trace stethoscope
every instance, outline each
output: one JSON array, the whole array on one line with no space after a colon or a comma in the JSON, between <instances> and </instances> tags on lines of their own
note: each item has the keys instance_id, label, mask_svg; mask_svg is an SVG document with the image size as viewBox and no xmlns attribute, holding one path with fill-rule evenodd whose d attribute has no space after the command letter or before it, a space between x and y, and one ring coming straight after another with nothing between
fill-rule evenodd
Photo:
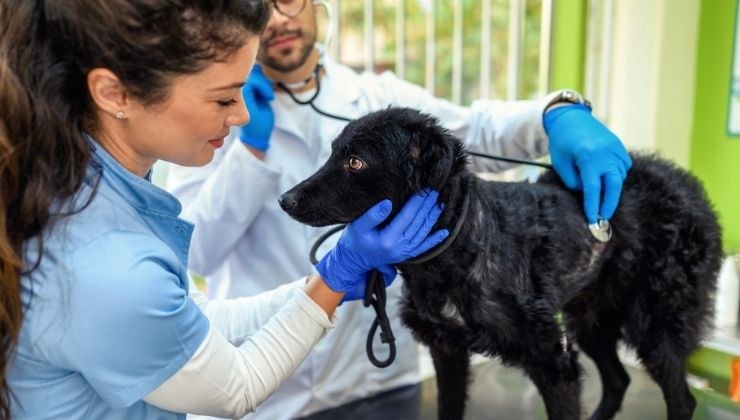
<instances>
[{"instance_id":1,"label":"stethoscope","mask_svg":"<svg viewBox=\"0 0 740 420\"><path fill-rule=\"evenodd\" d=\"M317 107L314 102L321 90L321 82L320 73L323 66L321 58L315 68L312 76L307 79L303 82L298 83L302 85L308 83L314 79L316 88L313 94L308 99L304 100L297 98L291 89L291 87L281 82L276 82L276 86L278 87L288 94L291 99L296 103L300 105L309 105L314 111L323 116L337 120L348 122L352 121L352 119L327 112Z\"/></svg>"},{"instance_id":2,"label":"stethoscope","mask_svg":"<svg viewBox=\"0 0 740 420\"><path fill-rule=\"evenodd\" d=\"M396 353L395 340L385 308L386 302L386 296L385 285L381 275L377 270L373 270L368 276L363 303L365 307L372 305L376 313L376 317L368 333L366 344L366 352L371 363L377 367L382 368L389 366L394 360ZM296 104L309 106L320 115L337 120L348 122L354 120L322 110L313 103L321 92L321 71L323 67L324 56L332 36L331 25L333 14L331 6L327 0L315 0L311 3L324 7L328 17L328 21L324 44L316 43L315 47L319 52L319 59L311 76L303 81L288 85L278 81L275 85L288 94ZM408 264L417 264L434 258L447 248L456 237L462 226L464 219L460 218L448 238L434 250L423 256L406 262ZM553 166L549 164L523 159L512 158L475 152L467 151L469 155L507 162L541 167L546 169L553 170ZM601 220L596 224L588 224L589 230L594 237L601 242L607 242L611 236L611 228L608 222ZM380 336L382 342L389 345L389 356L384 360L380 360L375 356L372 344L376 332L379 327L381 331ZM310 259L313 265L318 263L316 253L320 245L330 236L343 229L346 225L339 225L329 230L316 240L310 251ZM306 85L315 80L316 90L308 99L302 100L296 97L292 90ZM466 196L464 206L466 210L470 198Z\"/></svg>"}]
</instances>

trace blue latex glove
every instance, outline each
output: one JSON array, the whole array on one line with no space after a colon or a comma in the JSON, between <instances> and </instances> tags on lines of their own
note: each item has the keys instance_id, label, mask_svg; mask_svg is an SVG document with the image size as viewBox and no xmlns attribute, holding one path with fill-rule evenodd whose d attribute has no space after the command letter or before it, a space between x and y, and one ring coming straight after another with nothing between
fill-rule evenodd
<instances>
[{"instance_id":1,"label":"blue latex glove","mask_svg":"<svg viewBox=\"0 0 740 420\"><path fill-rule=\"evenodd\" d=\"M336 246L325 255L315 267L332 290L351 294L346 300L362 298L364 294L364 286L368 273L374 268L380 268L384 274L386 285L391 281L389 266L409 259L421 254L439 244L448 236L449 232L445 228L429 235L442 210L442 206L437 203L438 192L429 190L425 190L412 196L389 224L380 230L377 226L385 221L392 209L391 200L384 200L372 207L345 228Z\"/></svg>"},{"instance_id":2,"label":"blue latex glove","mask_svg":"<svg viewBox=\"0 0 740 420\"><path fill-rule=\"evenodd\" d=\"M590 109L583 105L575 104L555 108L545 113L543 123L549 138L549 148L553 167L568 188L576 190L583 190L585 215L589 223L596 223L599 217L608 221L613 215L617 207L624 179L632 165L632 161L621 141L606 127L591 115Z\"/></svg>"},{"instance_id":3,"label":"blue latex glove","mask_svg":"<svg viewBox=\"0 0 740 420\"><path fill-rule=\"evenodd\" d=\"M275 123L275 116L269 102L273 100L275 96L273 91L272 84L264 75L260 64L255 64L242 89L242 93L245 104L250 115L250 119L248 123L240 128L239 138L242 142L263 152L267 150L269 143L269 139Z\"/></svg>"}]
</instances>

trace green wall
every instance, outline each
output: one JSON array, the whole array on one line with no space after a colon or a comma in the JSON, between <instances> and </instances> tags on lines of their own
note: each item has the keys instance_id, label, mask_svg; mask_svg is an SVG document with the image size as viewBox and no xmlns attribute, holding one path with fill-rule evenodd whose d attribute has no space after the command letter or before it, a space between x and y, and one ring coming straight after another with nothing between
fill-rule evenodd
<instances>
[{"instance_id":1,"label":"green wall","mask_svg":"<svg viewBox=\"0 0 740 420\"><path fill-rule=\"evenodd\" d=\"M729 136L726 129L727 125L728 107L736 9L736 0L703 0L701 7L697 61L694 125L691 144L690 161L690 168L704 183L719 215L724 232L724 248L729 251L740 251L740 137Z\"/></svg>"},{"instance_id":2,"label":"green wall","mask_svg":"<svg viewBox=\"0 0 740 420\"><path fill-rule=\"evenodd\" d=\"M702 180L719 215L723 230L725 250L740 252L740 136L730 136L726 132L736 9L736 0L701 0L695 88L694 117L688 168ZM551 50L550 90L565 88L582 89L584 81L585 37L587 2L583 0L564 0L553 2L553 36ZM663 138L662 148L671 147ZM671 124L663 120L661 124Z\"/></svg>"},{"instance_id":3,"label":"green wall","mask_svg":"<svg viewBox=\"0 0 740 420\"><path fill-rule=\"evenodd\" d=\"M551 50L550 91L567 88L582 91L584 85L585 51L586 14L587 8L586 0L564 0L553 2L553 14Z\"/></svg>"}]
</instances>

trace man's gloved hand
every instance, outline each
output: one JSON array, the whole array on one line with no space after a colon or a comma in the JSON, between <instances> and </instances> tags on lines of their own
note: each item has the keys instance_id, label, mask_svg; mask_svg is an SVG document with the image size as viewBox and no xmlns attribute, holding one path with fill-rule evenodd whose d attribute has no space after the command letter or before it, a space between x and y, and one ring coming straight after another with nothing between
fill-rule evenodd
<instances>
[{"instance_id":1,"label":"man's gloved hand","mask_svg":"<svg viewBox=\"0 0 740 420\"><path fill-rule=\"evenodd\" d=\"M334 291L347 293L351 295L342 300L358 299L364 297L364 286L369 272L374 268L381 269L387 286L395 275L395 270L390 265L410 259L423 253L440 243L448 236L449 232L445 229L429 234L441 213L443 207L437 203L438 192L430 190L425 190L412 196L389 224L382 229L376 227L384 222L392 210L392 203L388 200L381 201L355 220L344 229L337 245L320 260L316 267L326 283Z\"/></svg>"},{"instance_id":2,"label":"man's gloved hand","mask_svg":"<svg viewBox=\"0 0 740 420\"><path fill-rule=\"evenodd\" d=\"M549 138L549 149L553 166L567 187L571 189L583 190L585 215L589 223L596 223L599 218L609 220L616 209L627 172L632 167L632 160L620 140L606 127L594 117L586 106L578 104L557 107L546 112L543 119L544 126ZM599 203L603 194L603 202Z\"/></svg>"},{"instance_id":3,"label":"man's gloved hand","mask_svg":"<svg viewBox=\"0 0 740 420\"><path fill-rule=\"evenodd\" d=\"M242 89L242 93L246 107L250 115L250 119L248 123L240 128L239 138L244 143L263 152L267 150L269 143L269 139L274 126L275 120L274 114L269 102L275 98L271 82L265 77L259 64L255 64Z\"/></svg>"}]
</instances>

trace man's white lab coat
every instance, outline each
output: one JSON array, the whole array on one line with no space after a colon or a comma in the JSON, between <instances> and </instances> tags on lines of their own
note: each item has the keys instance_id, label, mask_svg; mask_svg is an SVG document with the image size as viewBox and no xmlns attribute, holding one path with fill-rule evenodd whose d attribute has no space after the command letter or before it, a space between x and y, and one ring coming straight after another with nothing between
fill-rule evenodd
<instances>
[{"instance_id":1,"label":"man's white lab coat","mask_svg":"<svg viewBox=\"0 0 740 420\"><path fill-rule=\"evenodd\" d=\"M264 161L258 160L238 141L236 128L209 165L199 168L170 167L168 187L183 203L182 217L196 223L189 258L189 269L208 278L208 294L215 298L246 296L274 288L315 271L308 259L310 247L324 230L304 226L288 217L278 206L278 197L320 167L330 154L331 142L347 123L320 115L306 106L295 105L284 92L271 103L277 121ZM468 109L434 97L425 90L402 80L388 72L378 75L367 73L359 74L327 58L316 106L325 111L352 119L391 105L413 107L436 116L442 124L464 140L469 150L512 157L535 158L546 154L547 142L542 123L543 101L477 101ZM266 400L250 418L277 420L306 415L393 388L418 382L417 346L398 318L397 309L402 279L398 278L388 290L388 311L397 345L397 358L389 368L378 369L369 362L365 353L365 340L375 313L358 302L345 303L337 311L338 324L313 350L291 378ZM500 162L477 159L474 163L479 170L495 171L509 167ZM387 349L376 336L376 356L384 360ZM322 249L330 249L337 237L326 241Z\"/></svg>"}]
</instances>

